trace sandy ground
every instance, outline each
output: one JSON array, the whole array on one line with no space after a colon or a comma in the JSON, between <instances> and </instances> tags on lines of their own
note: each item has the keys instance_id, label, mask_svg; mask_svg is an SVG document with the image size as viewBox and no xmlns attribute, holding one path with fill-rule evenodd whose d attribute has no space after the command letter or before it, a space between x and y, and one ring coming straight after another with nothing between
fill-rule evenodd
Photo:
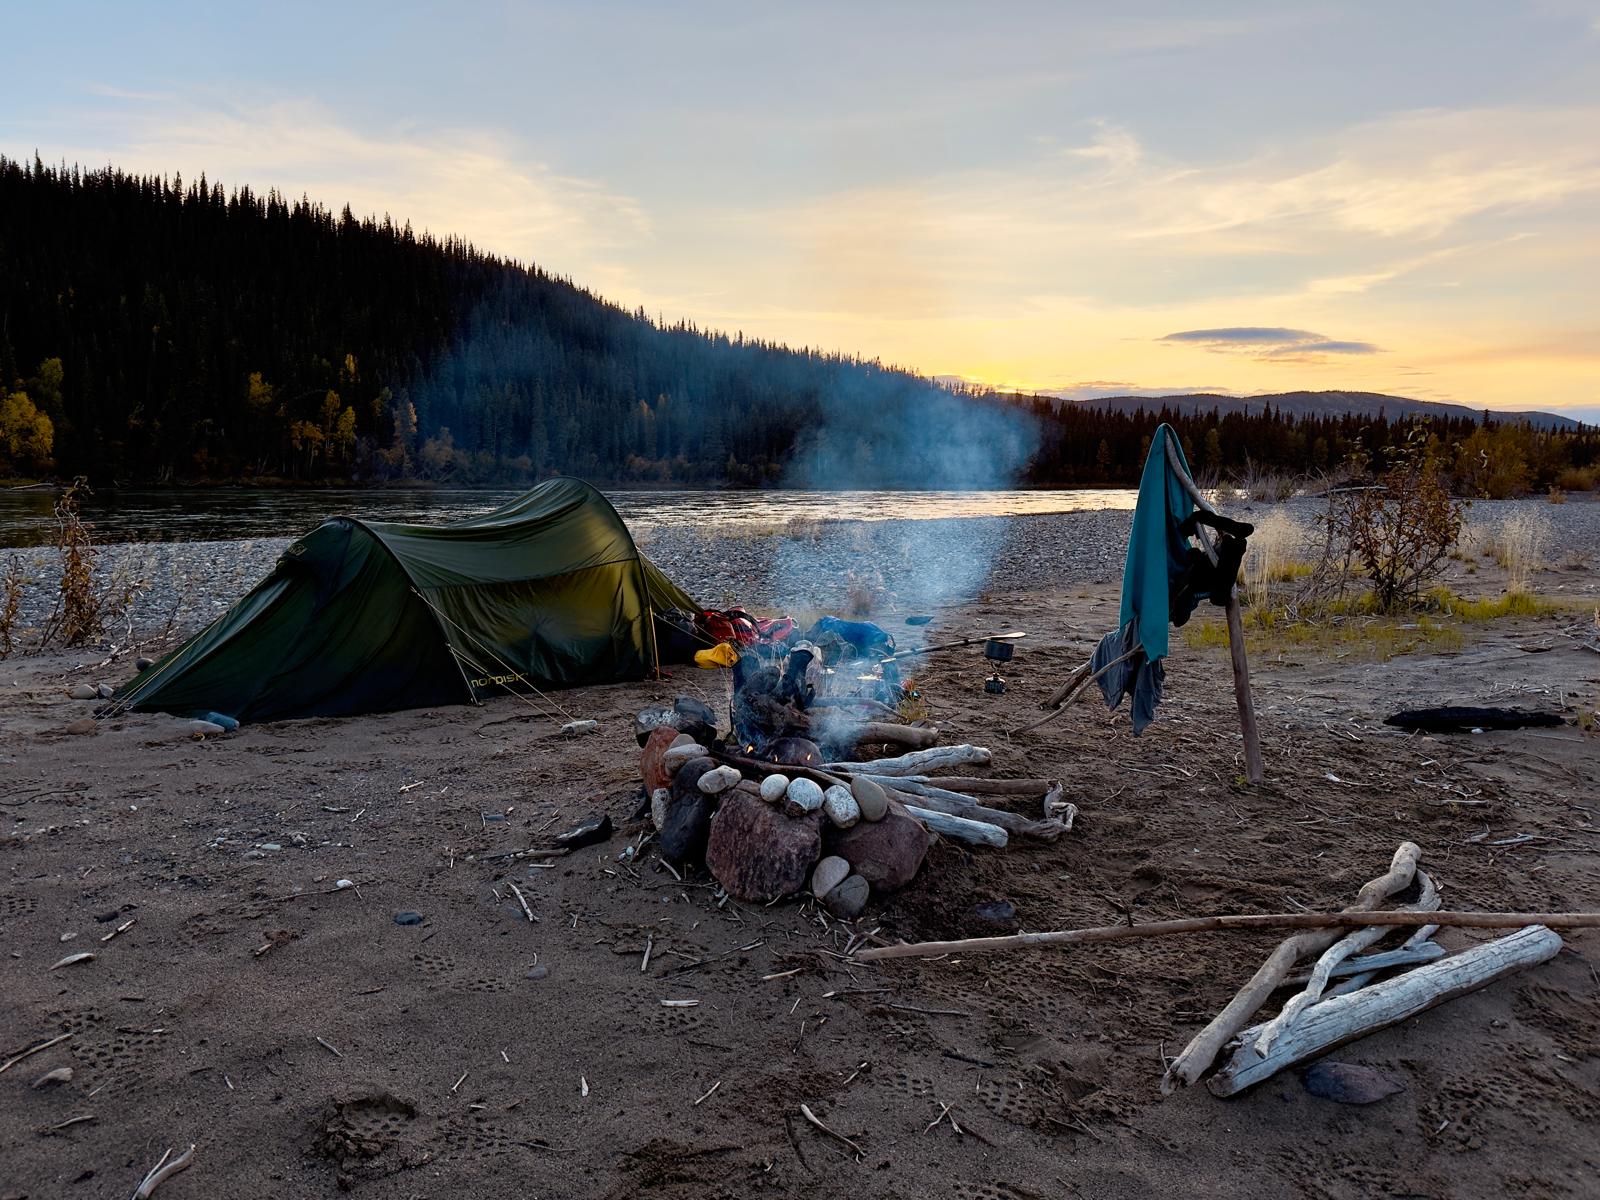
<instances>
[{"instance_id":1,"label":"sandy ground","mask_svg":"<svg viewBox=\"0 0 1600 1200\"><path fill-rule=\"evenodd\" d=\"M123 716L82 737L63 730L91 707L62 698L67 683L102 678L72 654L13 659L0 668L0 1060L57 1034L72 1036L0 1074L0 1198L126 1198L165 1148L197 1145L193 1167L162 1185L161 1200L189 1197L836 1197L1532 1197L1600 1195L1599 935L1574 936L1558 959L1335 1053L1393 1075L1406 1090L1369 1108L1315 1099L1291 1072L1229 1102L1201 1090L1160 1098L1162 1063L1235 991L1276 941L1272 935L1207 935L1053 952L850 966L833 957L849 931L801 903L719 906L703 873L677 879L641 841L632 712L683 691L723 705L725 674L680 670L677 680L561 693L562 709L603 722L598 734L563 739L554 717L511 697L484 706L252 727L222 740L180 740L166 717ZM1476 626L1459 650L1372 662L1351 651L1258 653L1256 679L1269 782L1244 789L1225 656L1176 644L1161 719L1139 739L1095 698L1035 733L1006 737L1115 621L1115 588L1089 585L954 606L939 613L940 632L977 632L998 624L1030 629L1003 698L985 695L977 652L940 656L917 678L948 741L990 745L997 775L1059 775L1082 810L1076 831L1056 844L977 852L941 842L910 889L869 910L859 927L889 940L981 933L972 905L1006 898L1029 930L1222 912L1341 907L1412 838L1455 908L1600 908L1600 739L1577 728L1434 738L1399 735L1379 722L1398 707L1441 702L1595 705L1600 661L1559 634L1569 615ZM617 836L542 869L488 856L528 845L595 810L611 813ZM804 1123L800 1103L861 1146L864 1158ZM70 1083L37 1091L29 1085L58 1066L74 1070ZM509 884L522 888L538 921L525 920ZM1446 931L1440 941L1461 948L1480 935ZM94 961L50 969L79 950Z\"/></svg>"}]
</instances>

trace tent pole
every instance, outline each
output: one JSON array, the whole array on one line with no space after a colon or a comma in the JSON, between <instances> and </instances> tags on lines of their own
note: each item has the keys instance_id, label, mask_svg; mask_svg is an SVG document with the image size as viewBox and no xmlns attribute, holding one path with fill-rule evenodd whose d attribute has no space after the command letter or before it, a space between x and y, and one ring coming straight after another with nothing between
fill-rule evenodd
<instances>
[{"instance_id":1,"label":"tent pole","mask_svg":"<svg viewBox=\"0 0 1600 1200\"><path fill-rule=\"evenodd\" d=\"M1245 753L1247 779L1252 784L1259 784L1265 776L1257 722L1254 712L1241 611L1235 583L1230 582L1229 598L1225 610L1234 689ZM1218 511L1203 495L1189 474L1176 449L1173 437L1165 440L1168 463L1174 475L1197 506L1215 515Z\"/></svg>"}]
</instances>

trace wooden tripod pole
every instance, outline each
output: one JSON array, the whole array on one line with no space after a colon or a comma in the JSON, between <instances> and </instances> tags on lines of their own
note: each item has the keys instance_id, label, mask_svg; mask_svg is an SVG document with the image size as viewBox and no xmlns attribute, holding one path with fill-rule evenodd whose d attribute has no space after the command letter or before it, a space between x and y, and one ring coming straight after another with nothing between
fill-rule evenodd
<instances>
[{"instance_id":1,"label":"wooden tripod pole","mask_svg":"<svg viewBox=\"0 0 1600 1200\"><path fill-rule=\"evenodd\" d=\"M1229 580L1229 594L1225 611L1234 689L1245 753L1247 780L1253 784L1262 782L1264 774L1258 727L1254 713L1241 612L1235 584ZM1203 495L1189 474L1172 439L1164 441L1168 463L1175 476L1196 505L1208 513L1216 514L1217 510ZM1218 558L1203 528L1196 530L1202 545L1214 564Z\"/></svg>"}]
</instances>

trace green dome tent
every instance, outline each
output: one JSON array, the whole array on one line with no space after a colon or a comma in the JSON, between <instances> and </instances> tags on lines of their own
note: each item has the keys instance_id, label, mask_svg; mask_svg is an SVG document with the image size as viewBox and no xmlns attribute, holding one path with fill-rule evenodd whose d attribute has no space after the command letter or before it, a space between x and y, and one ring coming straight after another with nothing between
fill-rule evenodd
<instances>
[{"instance_id":1,"label":"green dome tent","mask_svg":"<svg viewBox=\"0 0 1600 1200\"><path fill-rule=\"evenodd\" d=\"M115 697L121 707L181 714L218 712L246 721L340 715L467 702L510 690L554 688L642 678L659 662L653 615L669 607L697 611L695 602L640 553L621 517L598 490L579 479L557 478L484 515L437 527L333 518L288 548L270 574L209 628L132 680Z\"/></svg>"}]
</instances>

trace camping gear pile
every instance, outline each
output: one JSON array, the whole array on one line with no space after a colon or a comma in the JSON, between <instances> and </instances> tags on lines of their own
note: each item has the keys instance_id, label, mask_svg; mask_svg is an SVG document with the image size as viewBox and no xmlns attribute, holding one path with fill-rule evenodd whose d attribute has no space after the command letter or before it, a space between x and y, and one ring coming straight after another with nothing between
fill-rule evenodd
<instances>
[{"instance_id":1,"label":"camping gear pile","mask_svg":"<svg viewBox=\"0 0 1600 1200\"><path fill-rule=\"evenodd\" d=\"M936 777L931 771L990 763L990 751L972 745L938 746L939 729L926 722L903 723L895 706L907 693L899 676L892 640L875 625L826 617L800 636L755 638L737 647L726 728L708 705L689 697L637 715L634 732L642 748L641 773L662 856L673 862L702 862L730 896L763 903L807 890L833 914L846 919L860 915L871 894L891 892L910 883L938 835L1000 849L1015 835L1051 841L1070 828L1076 812L1056 781ZM1039 819L984 804L974 795L1030 797L1045 810ZM864 746L903 750L899 756L859 761Z\"/></svg>"}]
</instances>

